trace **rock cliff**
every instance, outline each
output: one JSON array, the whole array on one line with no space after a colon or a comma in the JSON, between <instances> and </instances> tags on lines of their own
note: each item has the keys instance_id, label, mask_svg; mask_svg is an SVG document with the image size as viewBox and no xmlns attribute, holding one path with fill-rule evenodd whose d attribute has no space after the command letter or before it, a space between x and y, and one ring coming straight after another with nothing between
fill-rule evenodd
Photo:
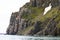
<instances>
[{"instance_id":1,"label":"rock cliff","mask_svg":"<svg viewBox=\"0 0 60 40\"><path fill-rule=\"evenodd\" d=\"M37 35L41 36L42 35L46 36L50 35L55 36L60 36L60 0L30 0L30 2L25 4L23 7L22 6L18 12L15 12L11 14L10 23L7 29L7 34L16 35ZM52 8L48 13L47 11L47 14L43 16L43 14L45 7L47 7L51 2Z\"/></svg>"},{"instance_id":2,"label":"rock cliff","mask_svg":"<svg viewBox=\"0 0 60 40\"><path fill-rule=\"evenodd\" d=\"M30 2L32 6L41 7L46 7L50 4L48 3L51 3L53 7L56 6L60 5L59 2L60 4L60 0L30 0Z\"/></svg>"}]
</instances>

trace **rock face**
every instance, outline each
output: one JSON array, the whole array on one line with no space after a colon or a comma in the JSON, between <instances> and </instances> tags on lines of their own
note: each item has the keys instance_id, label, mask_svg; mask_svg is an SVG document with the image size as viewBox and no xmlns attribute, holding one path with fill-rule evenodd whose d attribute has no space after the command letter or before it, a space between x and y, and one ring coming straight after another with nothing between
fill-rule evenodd
<instances>
[{"instance_id":1,"label":"rock face","mask_svg":"<svg viewBox=\"0 0 60 40\"><path fill-rule=\"evenodd\" d=\"M33 6L40 7L46 7L50 4L48 3L51 3L53 7L56 6L60 5L59 2L60 4L60 0L30 0L31 2L32 7Z\"/></svg>"},{"instance_id":2,"label":"rock face","mask_svg":"<svg viewBox=\"0 0 60 40\"><path fill-rule=\"evenodd\" d=\"M46 35L48 36L49 35L56 36L60 36L60 0L30 0L30 2L25 4L23 7L22 6L18 12L15 12L11 14L10 23L7 29L7 34L16 35L40 35L38 36L43 35L47 36ZM49 6L50 2L53 7L52 8L48 13L49 14L43 15L45 16L42 15L44 11L44 8L48 6Z\"/></svg>"},{"instance_id":3,"label":"rock face","mask_svg":"<svg viewBox=\"0 0 60 40\"><path fill-rule=\"evenodd\" d=\"M17 11L16 13L12 13L9 26L7 30L7 34L16 34L18 30L19 22L19 15L18 17L19 13Z\"/></svg>"},{"instance_id":4,"label":"rock face","mask_svg":"<svg viewBox=\"0 0 60 40\"><path fill-rule=\"evenodd\" d=\"M18 12L12 13L10 20L10 22L9 26L7 30L7 34L13 34L13 35L17 33L18 31L22 30L31 25L29 20L21 18L24 12L28 13L29 11L28 12L27 8L23 8L19 11L21 12ZM22 13L22 14L21 15L21 13Z\"/></svg>"}]
</instances>

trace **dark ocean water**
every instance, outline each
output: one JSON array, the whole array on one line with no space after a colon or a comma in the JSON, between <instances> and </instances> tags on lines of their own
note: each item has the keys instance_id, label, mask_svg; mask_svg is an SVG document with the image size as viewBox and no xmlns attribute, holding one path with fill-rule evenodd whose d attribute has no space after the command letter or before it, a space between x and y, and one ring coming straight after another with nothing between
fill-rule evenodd
<instances>
[{"instance_id":1,"label":"dark ocean water","mask_svg":"<svg viewBox=\"0 0 60 40\"><path fill-rule=\"evenodd\" d=\"M60 37L38 37L28 36L24 36L12 35L0 35L0 40L60 40Z\"/></svg>"}]
</instances>

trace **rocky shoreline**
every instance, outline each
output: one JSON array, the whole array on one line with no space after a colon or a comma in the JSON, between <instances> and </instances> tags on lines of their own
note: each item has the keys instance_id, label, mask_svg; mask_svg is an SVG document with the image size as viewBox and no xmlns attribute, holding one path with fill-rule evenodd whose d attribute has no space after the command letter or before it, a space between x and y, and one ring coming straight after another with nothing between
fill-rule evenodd
<instances>
[{"instance_id":1,"label":"rocky shoreline","mask_svg":"<svg viewBox=\"0 0 60 40\"><path fill-rule=\"evenodd\" d=\"M20 8L19 12L15 12L11 14L10 23L7 29L7 34L12 35L46 35L44 36L49 35L56 36L60 36L60 0L30 0L30 2L25 4L24 6ZM44 11L45 7L49 6L49 3L53 4L52 5L52 9L48 12L49 13L43 16L44 15L42 15Z\"/></svg>"}]
</instances>

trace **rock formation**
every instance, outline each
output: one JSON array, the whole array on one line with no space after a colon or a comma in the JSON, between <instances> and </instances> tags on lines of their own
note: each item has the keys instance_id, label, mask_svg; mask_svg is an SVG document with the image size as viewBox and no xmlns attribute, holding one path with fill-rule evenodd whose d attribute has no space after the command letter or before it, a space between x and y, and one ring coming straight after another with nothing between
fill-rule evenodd
<instances>
[{"instance_id":1,"label":"rock formation","mask_svg":"<svg viewBox=\"0 0 60 40\"><path fill-rule=\"evenodd\" d=\"M40 7L46 7L50 4L48 3L51 3L53 7L56 6L60 5L59 2L60 4L60 0L30 0L31 2L32 7L33 6Z\"/></svg>"},{"instance_id":2,"label":"rock formation","mask_svg":"<svg viewBox=\"0 0 60 40\"><path fill-rule=\"evenodd\" d=\"M23 7L22 6L18 12L15 12L11 14L10 23L7 29L7 34L16 35L40 35L38 36L42 35L47 36L49 35L54 36L60 36L60 0L30 0L30 2L25 4ZM43 16L44 8L48 6L49 6L50 2L51 3L53 7L52 8L49 12L46 13L49 13Z\"/></svg>"}]
</instances>

